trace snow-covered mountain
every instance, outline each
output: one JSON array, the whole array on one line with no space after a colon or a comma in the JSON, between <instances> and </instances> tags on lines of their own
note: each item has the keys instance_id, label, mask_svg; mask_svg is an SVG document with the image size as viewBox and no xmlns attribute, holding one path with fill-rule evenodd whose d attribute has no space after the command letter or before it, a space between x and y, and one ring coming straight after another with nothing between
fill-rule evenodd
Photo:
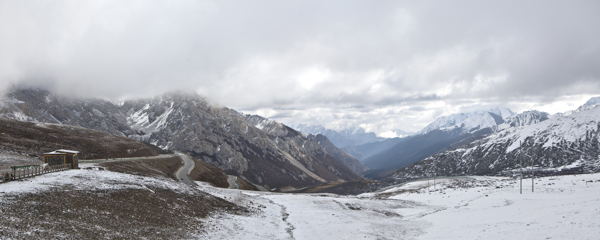
<instances>
[{"instance_id":1,"label":"snow-covered mountain","mask_svg":"<svg viewBox=\"0 0 600 240\"><path fill-rule=\"evenodd\" d=\"M489 135L509 128L525 126L542 122L549 119L549 114L544 112L534 111L528 111L515 115L510 109L497 107L486 111L480 111L476 112L455 114L438 118L417 134L406 139L387 149L372 155L362 160L365 165L373 170L365 175L371 178L380 179L395 171L420 161L440 152L481 139Z\"/></svg>"},{"instance_id":2,"label":"snow-covered mountain","mask_svg":"<svg viewBox=\"0 0 600 240\"><path fill-rule=\"evenodd\" d=\"M360 145L362 144L381 141L385 140L385 138L377 137L375 133L371 132L366 132L363 128L359 127L349 128L339 131L332 130L324 127L320 125L313 125L299 124L297 125L292 125L292 129L293 128L305 134L311 134L316 135L320 134L327 137L335 146L339 148L356 145Z\"/></svg>"},{"instance_id":3,"label":"snow-covered mountain","mask_svg":"<svg viewBox=\"0 0 600 240\"><path fill-rule=\"evenodd\" d=\"M489 110L454 114L437 118L436 120L428 125L417 134L425 134L434 130L450 130L458 128L461 131L466 133L475 131L480 129L489 128L496 130L497 126L505 122L504 121L515 114L510 109L497 107Z\"/></svg>"},{"instance_id":4,"label":"snow-covered mountain","mask_svg":"<svg viewBox=\"0 0 600 240\"><path fill-rule=\"evenodd\" d=\"M525 166L530 166L533 157L536 173L541 174L581 173L600 171L600 105L594 99L569 114L558 114L551 118L544 121L535 120L531 121L525 121L532 116L547 117L547 114L534 111L526 112L513 118L515 125L481 139L442 153L436 154L408 167L400 170L392 175L393 178L400 179L420 177L427 175L426 172L433 172L437 175L467 175L472 174L485 175L513 175L519 166L521 152ZM524 123L529 122L531 125L520 125L515 123L519 122ZM523 151L518 151L521 144Z\"/></svg>"},{"instance_id":5,"label":"snow-covered mountain","mask_svg":"<svg viewBox=\"0 0 600 240\"><path fill-rule=\"evenodd\" d=\"M228 108L214 106L205 99L194 93L171 93L149 99L134 100L116 104L109 101L89 99L85 100L67 99L55 96L48 92L41 90L22 89L11 92L0 106L0 117L38 122L45 122L79 126L111 133L145 141L165 149L177 150L188 153L199 159L217 166L229 174L237 175L254 183L274 188L299 187L329 182L361 180L361 178L329 154L317 142L282 124L256 116L247 116Z\"/></svg>"},{"instance_id":6,"label":"snow-covered mountain","mask_svg":"<svg viewBox=\"0 0 600 240\"><path fill-rule=\"evenodd\" d=\"M512 127L519 127L526 126L538 123L549 119L551 115L545 112L541 112L536 110L526 111L522 113L508 117L505 122L498 126L498 130L501 130Z\"/></svg>"}]
</instances>

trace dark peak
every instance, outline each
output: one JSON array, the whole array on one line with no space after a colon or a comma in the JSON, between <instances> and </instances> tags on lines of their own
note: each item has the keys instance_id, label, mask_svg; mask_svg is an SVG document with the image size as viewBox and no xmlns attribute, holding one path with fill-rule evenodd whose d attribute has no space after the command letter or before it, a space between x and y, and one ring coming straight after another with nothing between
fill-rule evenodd
<instances>
[{"instance_id":1,"label":"dark peak","mask_svg":"<svg viewBox=\"0 0 600 240\"><path fill-rule=\"evenodd\" d=\"M488 113L495 121L497 125L499 125L505 122L503 118L501 118L503 117L492 112L488 112Z\"/></svg>"}]
</instances>

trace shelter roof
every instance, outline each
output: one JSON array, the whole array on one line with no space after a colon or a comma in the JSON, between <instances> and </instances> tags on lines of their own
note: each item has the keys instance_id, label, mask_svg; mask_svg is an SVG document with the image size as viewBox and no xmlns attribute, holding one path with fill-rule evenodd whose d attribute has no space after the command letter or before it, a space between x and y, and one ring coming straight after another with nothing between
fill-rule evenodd
<instances>
[{"instance_id":1,"label":"shelter roof","mask_svg":"<svg viewBox=\"0 0 600 240\"><path fill-rule=\"evenodd\" d=\"M66 153L77 154L80 152L78 151L70 150L60 149L55 151L56 152L61 152Z\"/></svg>"},{"instance_id":2,"label":"shelter roof","mask_svg":"<svg viewBox=\"0 0 600 240\"><path fill-rule=\"evenodd\" d=\"M65 152L61 152L53 151L54 152L44 153L44 155L63 155L67 154Z\"/></svg>"}]
</instances>

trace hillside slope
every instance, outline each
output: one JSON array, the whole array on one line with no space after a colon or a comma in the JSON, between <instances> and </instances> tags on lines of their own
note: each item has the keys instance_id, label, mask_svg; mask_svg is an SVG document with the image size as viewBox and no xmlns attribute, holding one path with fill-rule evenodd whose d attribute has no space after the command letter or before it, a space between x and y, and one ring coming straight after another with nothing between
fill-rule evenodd
<instances>
[{"instance_id":1,"label":"hillside slope","mask_svg":"<svg viewBox=\"0 0 600 240\"><path fill-rule=\"evenodd\" d=\"M79 156L80 159L93 159L131 157L150 156L155 156L165 151L157 147L147 143L124 137L114 135L104 132L73 126L55 124L22 122L22 121L0 118L0 161L0 165L30 163L41 162L43 153L53 151L57 149L71 149L80 151Z\"/></svg>"},{"instance_id":2,"label":"hillside slope","mask_svg":"<svg viewBox=\"0 0 600 240\"><path fill-rule=\"evenodd\" d=\"M315 140L322 147L323 147L326 152L333 157L346 166L355 173L360 174L368 170L369 169L359 161L350 155L334 146L329 140L328 138L320 134L316 135L309 135L307 138Z\"/></svg>"}]
</instances>

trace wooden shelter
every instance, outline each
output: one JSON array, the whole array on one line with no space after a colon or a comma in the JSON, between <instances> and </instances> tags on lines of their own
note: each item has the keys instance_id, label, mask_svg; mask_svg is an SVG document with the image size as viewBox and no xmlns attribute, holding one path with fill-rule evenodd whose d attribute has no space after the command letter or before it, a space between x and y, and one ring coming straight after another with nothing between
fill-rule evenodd
<instances>
[{"instance_id":1,"label":"wooden shelter","mask_svg":"<svg viewBox=\"0 0 600 240\"><path fill-rule=\"evenodd\" d=\"M71 168L78 168L78 158L77 154L80 152L71 150L60 149L52 152L46 153L43 154L45 164L53 165L66 164L71 164Z\"/></svg>"}]
</instances>

